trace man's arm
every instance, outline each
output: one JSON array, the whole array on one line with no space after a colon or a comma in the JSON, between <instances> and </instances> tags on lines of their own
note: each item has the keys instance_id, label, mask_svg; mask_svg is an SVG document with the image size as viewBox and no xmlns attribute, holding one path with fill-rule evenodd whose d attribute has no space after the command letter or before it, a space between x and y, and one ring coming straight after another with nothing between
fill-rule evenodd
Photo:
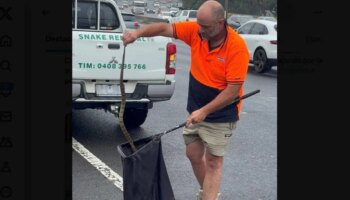
<instances>
[{"instance_id":1,"label":"man's arm","mask_svg":"<svg viewBox=\"0 0 350 200\"><path fill-rule=\"evenodd\" d=\"M193 124L201 122L205 119L207 115L220 109L228 105L233 102L235 98L239 96L239 92L241 87L242 87L242 84L228 84L226 88L222 91L220 93L218 96L206 105L201 108L197 110L192 112L188 117L186 121L186 127L188 127L191 123Z\"/></svg>"},{"instance_id":2,"label":"man's arm","mask_svg":"<svg viewBox=\"0 0 350 200\"><path fill-rule=\"evenodd\" d=\"M130 32L125 32L123 35L123 41L124 45L126 45L135 41L137 38L142 37L164 36L167 37L173 37L173 31L172 24L168 23L164 23L160 22L162 23L157 23L149 24L145 25L140 28Z\"/></svg>"}]
</instances>

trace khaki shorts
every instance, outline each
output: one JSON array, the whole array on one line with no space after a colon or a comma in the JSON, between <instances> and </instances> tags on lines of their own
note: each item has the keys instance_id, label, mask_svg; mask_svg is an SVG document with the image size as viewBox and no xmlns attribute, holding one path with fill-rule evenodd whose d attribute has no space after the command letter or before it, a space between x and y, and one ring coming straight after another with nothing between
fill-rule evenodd
<instances>
[{"instance_id":1,"label":"khaki shorts","mask_svg":"<svg viewBox=\"0 0 350 200\"><path fill-rule=\"evenodd\" d=\"M236 122L215 123L201 122L202 123L193 124L188 127L183 129L183 136L185 144L187 145L199 139L202 140L205 145L207 150L213 155L218 156L224 156L226 152L226 148L229 142L232 135L233 131L236 127Z\"/></svg>"}]
</instances>

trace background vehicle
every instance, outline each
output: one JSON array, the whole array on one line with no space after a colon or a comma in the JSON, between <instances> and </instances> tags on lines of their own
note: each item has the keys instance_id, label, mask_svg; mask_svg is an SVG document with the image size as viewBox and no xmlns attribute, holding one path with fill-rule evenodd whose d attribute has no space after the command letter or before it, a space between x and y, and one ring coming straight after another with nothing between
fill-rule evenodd
<instances>
[{"instance_id":1,"label":"background vehicle","mask_svg":"<svg viewBox=\"0 0 350 200\"><path fill-rule=\"evenodd\" d=\"M162 12L163 11L170 11L168 7L164 5L162 5L158 7L158 13Z\"/></svg>"},{"instance_id":2,"label":"background vehicle","mask_svg":"<svg viewBox=\"0 0 350 200\"><path fill-rule=\"evenodd\" d=\"M184 21L195 21L197 20L196 15L197 17L197 10L180 10L182 11L178 11L176 15L172 18L171 22Z\"/></svg>"},{"instance_id":3,"label":"background vehicle","mask_svg":"<svg viewBox=\"0 0 350 200\"><path fill-rule=\"evenodd\" d=\"M260 16L256 19L262 19L271 21L275 21L276 23L277 19L275 17L269 16Z\"/></svg>"},{"instance_id":4,"label":"background vehicle","mask_svg":"<svg viewBox=\"0 0 350 200\"><path fill-rule=\"evenodd\" d=\"M159 2L154 2L153 6L155 7L159 7L160 6Z\"/></svg>"},{"instance_id":5,"label":"background vehicle","mask_svg":"<svg viewBox=\"0 0 350 200\"><path fill-rule=\"evenodd\" d=\"M140 25L138 21L137 20L135 15L131 13L122 12L122 16L126 26L126 28L131 29L135 29L140 28Z\"/></svg>"},{"instance_id":6,"label":"background vehicle","mask_svg":"<svg viewBox=\"0 0 350 200\"><path fill-rule=\"evenodd\" d=\"M156 10L154 9L147 8L146 11L147 13L152 14L156 14Z\"/></svg>"},{"instance_id":7,"label":"background vehicle","mask_svg":"<svg viewBox=\"0 0 350 200\"><path fill-rule=\"evenodd\" d=\"M237 29L238 34L242 36L246 43L248 47L250 56L250 60L254 65L255 72L262 73L266 72L270 70L272 66L277 66L277 22L270 21L266 20L256 19L255 20L251 20L247 22Z\"/></svg>"},{"instance_id":8,"label":"background vehicle","mask_svg":"<svg viewBox=\"0 0 350 200\"><path fill-rule=\"evenodd\" d=\"M179 8L173 7L172 8L171 6L170 11L172 14L172 16L176 16L176 13L179 12Z\"/></svg>"},{"instance_id":9,"label":"background vehicle","mask_svg":"<svg viewBox=\"0 0 350 200\"><path fill-rule=\"evenodd\" d=\"M134 1L133 6L131 11L132 13L137 15L138 14L145 14L145 8L146 4L145 1Z\"/></svg>"},{"instance_id":10,"label":"background vehicle","mask_svg":"<svg viewBox=\"0 0 350 200\"><path fill-rule=\"evenodd\" d=\"M235 30L243 24L248 21L253 19L255 18L251 15L242 15L235 14L231 15L231 16L227 18L227 22L229 26L230 26Z\"/></svg>"},{"instance_id":11,"label":"background vehicle","mask_svg":"<svg viewBox=\"0 0 350 200\"><path fill-rule=\"evenodd\" d=\"M158 17L163 19L167 21L168 22L170 22L172 19L172 12L168 11L161 11L159 15L158 16Z\"/></svg>"},{"instance_id":12,"label":"background vehicle","mask_svg":"<svg viewBox=\"0 0 350 200\"><path fill-rule=\"evenodd\" d=\"M129 7L128 3L123 3L122 6L123 9L127 9Z\"/></svg>"},{"instance_id":13,"label":"background vehicle","mask_svg":"<svg viewBox=\"0 0 350 200\"><path fill-rule=\"evenodd\" d=\"M117 116L121 100L121 95L119 83L120 71L124 67L124 79L126 98L126 105L124 115L124 124L129 128L137 127L144 123L148 113L148 109L152 108L154 102L169 100L172 96L175 88L175 62L176 46L171 38L158 36L156 37L138 38L135 42L127 46L124 66L122 63L123 49L122 34L127 29L121 13L117 5L114 0L72 0L72 74L72 105L74 109L103 109L112 113Z\"/></svg>"}]
</instances>

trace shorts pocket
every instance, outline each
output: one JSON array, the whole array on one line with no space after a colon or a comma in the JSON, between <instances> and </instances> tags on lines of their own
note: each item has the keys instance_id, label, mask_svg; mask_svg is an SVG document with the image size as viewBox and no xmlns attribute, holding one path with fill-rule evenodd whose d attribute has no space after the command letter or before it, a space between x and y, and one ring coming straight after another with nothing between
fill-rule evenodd
<instances>
[{"instance_id":1,"label":"shorts pocket","mask_svg":"<svg viewBox=\"0 0 350 200\"><path fill-rule=\"evenodd\" d=\"M229 122L229 126L230 130L234 130L236 127L236 122Z\"/></svg>"}]
</instances>

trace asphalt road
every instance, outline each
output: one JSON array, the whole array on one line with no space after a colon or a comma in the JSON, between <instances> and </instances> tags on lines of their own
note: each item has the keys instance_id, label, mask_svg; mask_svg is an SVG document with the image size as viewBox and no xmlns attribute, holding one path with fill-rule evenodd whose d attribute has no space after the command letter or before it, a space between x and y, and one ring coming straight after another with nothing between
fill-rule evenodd
<instances>
[{"instance_id":1,"label":"asphalt road","mask_svg":"<svg viewBox=\"0 0 350 200\"><path fill-rule=\"evenodd\" d=\"M244 100L242 107L241 117L233 136L224 161L222 182L221 186L222 200L277 200L277 66L268 73L258 74L250 68L245 85L245 93L258 89L262 92ZM116 181L114 182L107 178L115 173L122 177L121 159L117 149L117 145L126 142L119 128L118 121L112 114L99 110L86 109L73 111L73 137L79 145L83 145L101 163L112 171L99 170L95 167L76 151L72 150L73 164L72 170L73 176L73 200L123 200L123 194ZM165 131L183 122L187 118L186 103L188 82L189 48L181 42L177 41L177 57L176 86L174 96L168 101L155 103L153 108L149 112L146 122L139 128L130 131L134 139L141 138ZM189 162L185 156L185 146L183 142L180 128L162 137L163 154L176 200L193 200L198 187Z\"/></svg>"}]
</instances>

